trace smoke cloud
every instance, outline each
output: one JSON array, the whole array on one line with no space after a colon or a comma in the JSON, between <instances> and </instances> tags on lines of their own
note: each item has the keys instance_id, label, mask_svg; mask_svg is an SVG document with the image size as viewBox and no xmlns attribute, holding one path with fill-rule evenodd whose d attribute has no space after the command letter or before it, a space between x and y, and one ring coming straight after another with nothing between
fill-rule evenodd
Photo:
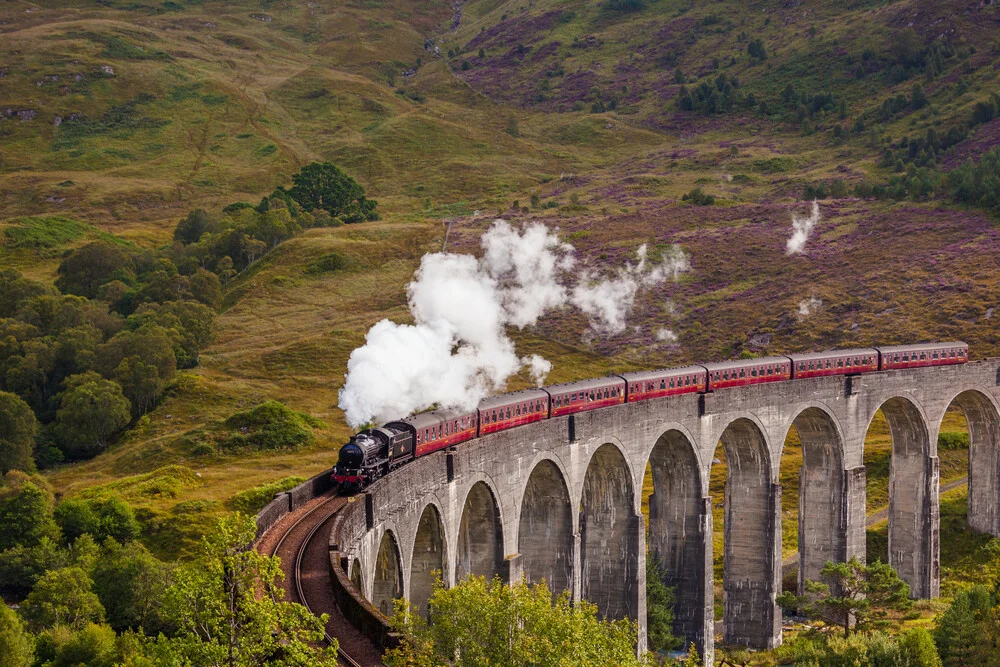
<instances>
[{"instance_id":1,"label":"smoke cloud","mask_svg":"<svg viewBox=\"0 0 1000 667\"><path fill-rule=\"evenodd\" d=\"M812 231L821 218L818 203L814 200L812 204L811 214L807 217L800 217L794 214L792 215L793 235L787 240L786 253L790 255L802 253Z\"/></svg>"},{"instance_id":2,"label":"smoke cloud","mask_svg":"<svg viewBox=\"0 0 1000 667\"><path fill-rule=\"evenodd\" d=\"M635 264L628 263L608 277L579 265L573 247L540 223L518 230L497 219L481 239L483 257L445 253L426 254L406 291L414 324L399 324L383 319L368 331L365 344L351 353L344 387L340 391L339 404L353 428L370 421L389 421L432 406L471 410L485 397L504 388L507 379L525 367L540 386L553 365L538 355L519 357L506 331L509 326L522 328L536 323L547 311L572 305L588 316L593 330L608 334L622 331L640 288L656 285L690 270L689 258L677 245L670 248L656 263L649 260L647 246L640 247Z\"/></svg>"}]
</instances>

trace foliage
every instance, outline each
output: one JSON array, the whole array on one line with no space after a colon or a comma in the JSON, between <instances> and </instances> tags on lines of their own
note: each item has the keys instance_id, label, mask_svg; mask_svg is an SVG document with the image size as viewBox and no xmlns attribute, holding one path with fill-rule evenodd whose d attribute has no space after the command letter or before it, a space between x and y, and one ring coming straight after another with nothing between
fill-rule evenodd
<instances>
[{"instance_id":1,"label":"foliage","mask_svg":"<svg viewBox=\"0 0 1000 667\"><path fill-rule=\"evenodd\" d=\"M350 264L348 258L341 254L336 252L331 252L310 263L306 268L306 274L315 275L340 271L346 269Z\"/></svg>"},{"instance_id":2,"label":"foliage","mask_svg":"<svg viewBox=\"0 0 1000 667\"><path fill-rule=\"evenodd\" d=\"M18 471L9 471L3 477L3 482L0 486L0 551L19 545L29 547L36 545L44 538L54 536L58 530L51 517L53 504L52 494L38 480Z\"/></svg>"},{"instance_id":3,"label":"foliage","mask_svg":"<svg viewBox=\"0 0 1000 667\"><path fill-rule=\"evenodd\" d=\"M698 85L690 89L686 85L682 85L678 93L676 104L678 109L684 111L696 111L704 115L729 112L738 104L743 104L747 101L739 94L740 81L735 77L728 77L724 74L719 74L714 81L703 81Z\"/></svg>"},{"instance_id":4,"label":"foliage","mask_svg":"<svg viewBox=\"0 0 1000 667\"><path fill-rule=\"evenodd\" d=\"M649 649L653 651L667 651L675 649L682 645L682 640L673 635L673 624L674 620L673 609L675 601L673 589L666 586L664 582L665 571L655 556L651 552L646 558L646 620Z\"/></svg>"},{"instance_id":5,"label":"foliage","mask_svg":"<svg viewBox=\"0 0 1000 667\"><path fill-rule=\"evenodd\" d=\"M34 648L32 639L18 615L5 604L0 603L0 664L9 667L28 667L32 664L34 656Z\"/></svg>"},{"instance_id":6,"label":"foliage","mask_svg":"<svg viewBox=\"0 0 1000 667\"><path fill-rule=\"evenodd\" d=\"M93 582L85 570L80 567L72 566L46 572L35 585L21 607L21 613L33 631L38 631L60 625L78 629L89 623L103 623L104 610L97 595L92 590Z\"/></svg>"},{"instance_id":7,"label":"foliage","mask_svg":"<svg viewBox=\"0 0 1000 667\"><path fill-rule=\"evenodd\" d=\"M260 404L249 410L235 413L226 420L226 426L237 431L222 442L223 448L232 449L269 450L292 449L311 444L314 440L312 428L320 426L321 422L303 413L294 411L279 402L271 400Z\"/></svg>"},{"instance_id":8,"label":"foliage","mask_svg":"<svg viewBox=\"0 0 1000 667\"><path fill-rule=\"evenodd\" d=\"M994 148L983 155L978 162L967 162L948 174L948 183L954 199L959 202L989 209L1000 210L1000 148Z\"/></svg>"},{"instance_id":9,"label":"foliage","mask_svg":"<svg viewBox=\"0 0 1000 667\"><path fill-rule=\"evenodd\" d=\"M96 241L87 244L71 253L58 267L58 277L55 284L58 289L65 294L72 294L92 299L96 297L100 286L115 278L131 278L134 274L135 266L131 257L120 246L104 241Z\"/></svg>"},{"instance_id":10,"label":"foliage","mask_svg":"<svg viewBox=\"0 0 1000 667\"><path fill-rule=\"evenodd\" d=\"M67 390L62 394L55 425L55 432L63 451L70 457L83 458L95 455L106 448L117 435L129 424L131 417L129 402L123 394L119 384L101 378L98 374L90 372L67 379Z\"/></svg>"},{"instance_id":11,"label":"foliage","mask_svg":"<svg viewBox=\"0 0 1000 667\"><path fill-rule=\"evenodd\" d=\"M996 655L994 641L1000 620L1000 613L997 608L996 589L992 591L983 585L976 585L957 594L948 609L936 619L934 631L934 640L941 659L945 667L966 667L985 666L994 663Z\"/></svg>"},{"instance_id":12,"label":"foliage","mask_svg":"<svg viewBox=\"0 0 1000 667\"><path fill-rule=\"evenodd\" d=\"M497 667L528 665L649 665L649 658L636 659L634 646L636 627L631 620L603 621L598 619L596 606L583 600L573 606L566 591L553 600L552 593L544 583L531 586L523 582L507 587L497 577L491 581L473 575L449 590L438 580L428 601L434 616L430 625L399 600L391 624L403 635L401 646L386 653L384 660L389 667L451 665L458 667L489 664Z\"/></svg>"},{"instance_id":13,"label":"foliage","mask_svg":"<svg viewBox=\"0 0 1000 667\"><path fill-rule=\"evenodd\" d=\"M810 581L806 583L806 595L798 596L790 592L782 593L778 598L778 604L785 608L797 609L807 615L842 627L846 638L850 635L853 622L860 631L883 625L889 611L907 610L912 603L909 598L909 586L898 575L892 567L879 561L867 566L853 557L846 563L835 563L828 560L820 572L826 583Z\"/></svg>"},{"instance_id":14,"label":"foliage","mask_svg":"<svg viewBox=\"0 0 1000 667\"><path fill-rule=\"evenodd\" d=\"M227 501L227 506L235 510L248 514L254 514L270 502L276 494L286 491L305 481L302 477L290 476L265 484L240 491Z\"/></svg>"},{"instance_id":15,"label":"foliage","mask_svg":"<svg viewBox=\"0 0 1000 667\"><path fill-rule=\"evenodd\" d=\"M956 451L969 449L970 445L970 438L968 432L941 432L938 436L938 444L937 442L938 451Z\"/></svg>"},{"instance_id":16,"label":"foliage","mask_svg":"<svg viewBox=\"0 0 1000 667\"><path fill-rule=\"evenodd\" d=\"M109 538L120 543L125 543L138 537L140 528L134 512L130 506L118 498L113 496L96 499L72 499L61 502L54 510L54 519L62 531L66 542L72 542L84 534L90 534L97 542L105 543Z\"/></svg>"},{"instance_id":17,"label":"foliage","mask_svg":"<svg viewBox=\"0 0 1000 667\"><path fill-rule=\"evenodd\" d=\"M173 567L157 559L140 543L133 541L123 544L113 541L106 541L93 569L94 590L105 610L108 623L119 633L130 629L152 634L167 627L161 616L161 601L171 583Z\"/></svg>"},{"instance_id":18,"label":"foliage","mask_svg":"<svg viewBox=\"0 0 1000 667\"><path fill-rule=\"evenodd\" d=\"M762 39L755 39L749 41L747 48L747 54L752 58L761 61L767 60L767 54Z\"/></svg>"},{"instance_id":19,"label":"foliage","mask_svg":"<svg viewBox=\"0 0 1000 667\"><path fill-rule=\"evenodd\" d=\"M774 658L781 664L790 664L813 667L912 667L941 667L941 662L934 647L933 640L926 629L917 628L895 637L879 632L868 634L855 634L845 637L813 632L799 635L774 651Z\"/></svg>"},{"instance_id":20,"label":"foliage","mask_svg":"<svg viewBox=\"0 0 1000 667\"><path fill-rule=\"evenodd\" d=\"M688 201L697 206L710 206L715 204L715 196L710 194L704 193L699 187L695 187L690 191L682 196L682 201Z\"/></svg>"},{"instance_id":21,"label":"foliage","mask_svg":"<svg viewBox=\"0 0 1000 667\"><path fill-rule=\"evenodd\" d=\"M366 199L363 188L353 179L331 162L308 164L292 177L293 185L288 191L288 195L308 213L320 208L328 212L331 216L340 217L346 222L357 222L377 219L377 201Z\"/></svg>"},{"instance_id":22,"label":"foliage","mask_svg":"<svg viewBox=\"0 0 1000 667\"><path fill-rule=\"evenodd\" d=\"M31 472L35 469L32 457L36 435L38 431L38 422L29 405L16 395L8 392L0 391L0 475L7 473L11 468Z\"/></svg>"},{"instance_id":23,"label":"foliage","mask_svg":"<svg viewBox=\"0 0 1000 667\"><path fill-rule=\"evenodd\" d=\"M282 601L283 592L279 587L282 572L277 558L266 556L246 547L255 537L256 527L252 518L239 514L219 521L217 529L204 538L200 557L196 562L178 569L174 583L167 591L164 603L164 615L179 629L176 635L160 638L161 649L183 663L238 666L268 664L276 667L336 665L337 645L316 649L314 644L323 639L326 617L316 617L300 605Z\"/></svg>"},{"instance_id":24,"label":"foliage","mask_svg":"<svg viewBox=\"0 0 1000 667\"><path fill-rule=\"evenodd\" d=\"M190 244L198 242L204 233L212 231L216 228L216 221L203 209L199 208L192 211L180 221L174 231L173 236L174 240L183 244Z\"/></svg>"}]
</instances>

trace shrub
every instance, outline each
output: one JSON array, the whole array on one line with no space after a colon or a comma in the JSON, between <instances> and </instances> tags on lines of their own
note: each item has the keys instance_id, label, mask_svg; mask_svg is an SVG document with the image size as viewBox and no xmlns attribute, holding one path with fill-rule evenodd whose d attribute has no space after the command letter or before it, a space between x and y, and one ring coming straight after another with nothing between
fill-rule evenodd
<instances>
[{"instance_id":1,"label":"shrub","mask_svg":"<svg viewBox=\"0 0 1000 667\"><path fill-rule=\"evenodd\" d=\"M249 410L236 413L226 420L225 425L238 431L224 440L221 445L227 449L248 449L257 451L283 449L292 449L311 444L314 440L312 428L320 426L321 422L305 414L291 410L280 402L271 400L263 403Z\"/></svg>"},{"instance_id":2,"label":"shrub","mask_svg":"<svg viewBox=\"0 0 1000 667\"><path fill-rule=\"evenodd\" d=\"M337 272L343 270L349 266L349 260L341 254L336 252L332 252L325 255L309 264L304 272L311 275Z\"/></svg>"},{"instance_id":3,"label":"shrub","mask_svg":"<svg viewBox=\"0 0 1000 667\"><path fill-rule=\"evenodd\" d=\"M286 491L302 483L305 478L294 476L290 476L278 480L242 491L231 497L226 504L230 509L242 512L246 514L254 514L270 502L276 494Z\"/></svg>"},{"instance_id":4,"label":"shrub","mask_svg":"<svg viewBox=\"0 0 1000 667\"><path fill-rule=\"evenodd\" d=\"M689 201L695 205L700 206L707 206L714 205L715 201L714 195L704 193L700 188L696 187L682 196L682 201Z\"/></svg>"},{"instance_id":5,"label":"shrub","mask_svg":"<svg viewBox=\"0 0 1000 667\"><path fill-rule=\"evenodd\" d=\"M968 449L970 445L970 438L968 433L960 432L943 432L939 433L937 446L939 451L951 451Z\"/></svg>"}]
</instances>

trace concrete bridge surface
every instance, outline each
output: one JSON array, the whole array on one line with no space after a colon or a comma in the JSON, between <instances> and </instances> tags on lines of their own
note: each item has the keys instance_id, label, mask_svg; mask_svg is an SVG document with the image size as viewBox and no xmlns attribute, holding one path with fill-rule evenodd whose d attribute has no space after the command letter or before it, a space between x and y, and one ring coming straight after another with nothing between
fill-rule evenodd
<instances>
[{"instance_id":1,"label":"concrete bridge surface","mask_svg":"<svg viewBox=\"0 0 1000 667\"><path fill-rule=\"evenodd\" d=\"M886 416L893 441L890 470L889 559L917 598L934 598L939 592L939 483L937 435L946 410L954 403L964 412L971 432L968 523L976 530L1000 537L1000 359L962 365L879 372L851 377L810 378L645 401L557 418L486 436L416 460L381 480L349 506L333 539L359 592L387 616L394 598L405 597L425 612L436 570L449 586L470 574L548 582L550 587L593 602L606 618L630 617L639 621L638 647L645 648L646 558L654 555L665 569L665 583L675 589L675 633L696 644L703 657L713 658L714 597L712 501L707 488L716 445L722 442L727 463L724 534L724 643L771 648L782 640L781 611L774 601L782 587L780 458L787 433L794 424L804 447L799 492L799 581L817 578L826 560L865 559L866 483L862 449L870 422L880 408ZM647 529L641 510L641 490L648 463L654 482Z\"/></svg>"}]
</instances>

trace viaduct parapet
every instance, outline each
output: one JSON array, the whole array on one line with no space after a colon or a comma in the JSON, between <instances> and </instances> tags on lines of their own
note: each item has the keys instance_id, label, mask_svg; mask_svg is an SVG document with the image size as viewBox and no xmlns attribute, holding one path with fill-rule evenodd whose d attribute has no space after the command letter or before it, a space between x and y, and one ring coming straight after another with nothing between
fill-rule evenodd
<instances>
[{"instance_id":1,"label":"viaduct parapet","mask_svg":"<svg viewBox=\"0 0 1000 667\"><path fill-rule=\"evenodd\" d=\"M971 432L968 523L976 530L1000 537L1000 359L969 364L779 382L633 403L547 420L473 440L417 460L381 479L349 505L330 543L341 554L349 579L373 606L390 616L393 598L404 597L425 612L436 570L449 586L470 574L548 582L550 587L593 602L606 618L631 617L639 622L638 647L645 648L646 558L657 557L675 594L675 633L694 643L710 665L714 634L713 522L708 485L717 444L722 443L727 464L724 509L723 642L763 649L782 642L781 611L774 601L781 590L781 492L778 468L786 436L794 424L804 447L799 489L799 581L817 578L826 560L865 559L866 485L863 448L868 426L880 408L888 421L893 443L890 469L889 558L916 598L934 598L940 589L938 434L946 410L954 403L964 412ZM642 510L642 484L648 464L654 479L647 526Z\"/></svg>"}]
</instances>

